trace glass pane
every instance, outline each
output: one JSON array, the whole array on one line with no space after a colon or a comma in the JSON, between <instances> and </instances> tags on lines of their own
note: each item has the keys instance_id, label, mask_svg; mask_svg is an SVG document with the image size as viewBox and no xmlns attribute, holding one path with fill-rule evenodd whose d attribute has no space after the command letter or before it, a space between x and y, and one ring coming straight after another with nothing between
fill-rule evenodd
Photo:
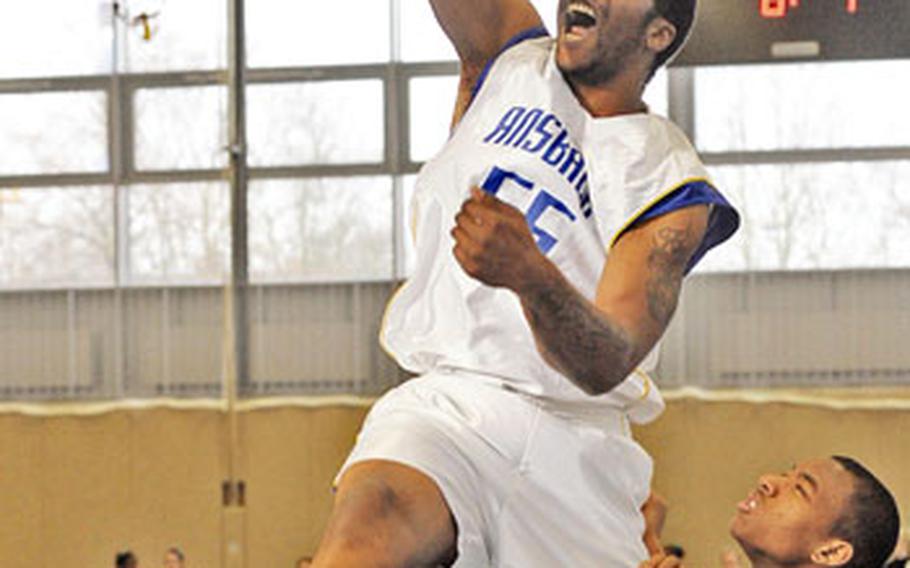
<instances>
[{"instance_id":1,"label":"glass pane","mask_svg":"<svg viewBox=\"0 0 910 568\"><path fill-rule=\"evenodd\" d=\"M456 60L457 56L454 49L440 27L432 11L429 2L415 2L411 0L401 0L402 4L401 15L401 27L402 39L401 52L403 61L433 61ZM534 5L551 34L555 33L556 27L555 23L556 19L558 0L533 0Z\"/></svg>"},{"instance_id":2,"label":"glass pane","mask_svg":"<svg viewBox=\"0 0 910 568\"><path fill-rule=\"evenodd\" d=\"M906 107L905 94L910 84L907 62L880 61L841 63L700 68L696 70L696 137L699 149L709 151L759 150L910 145L910 114L898 110Z\"/></svg>"},{"instance_id":3,"label":"glass pane","mask_svg":"<svg viewBox=\"0 0 910 568\"><path fill-rule=\"evenodd\" d=\"M224 87L214 87L145 89L137 91L135 98L135 165L138 170L186 169L222 168L227 165L226 143L227 93Z\"/></svg>"},{"instance_id":4,"label":"glass pane","mask_svg":"<svg viewBox=\"0 0 910 568\"><path fill-rule=\"evenodd\" d=\"M102 172L108 169L108 156L106 122L106 98L104 92L62 92L56 93L0 94L0 175L88 172Z\"/></svg>"},{"instance_id":5,"label":"glass pane","mask_svg":"<svg viewBox=\"0 0 910 568\"><path fill-rule=\"evenodd\" d=\"M112 35L112 3L95 0L69 0L54 2L52 6L45 2L20 2L8 1L0 3L0 53L6 54L0 60L0 78L18 78L65 75L70 76L109 73L111 69Z\"/></svg>"},{"instance_id":6,"label":"glass pane","mask_svg":"<svg viewBox=\"0 0 910 568\"><path fill-rule=\"evenodd\" d=\"M847 162L843 163L715 167L712 171L716 183L739 208L743 218L743 226L734 238L710 253L698 269L705 271L795 270L900 267L910 267L910 196L910 162Z\"/></svg>"},{"instance_id":7,"label":"glass pane","mask_svg":"<svg viewBox=\"0 0 910 568\"><path fill-rule=\"evenodd\" d=\"M160 282L222 282L229 271L229 257L230 235L228 222L229 202L229 187L224 183L184 183L164 185L140 185L129 187L124 196L128 199L129 223L129 269L131 281L135 283Z\"/></svg>"},{"instance_id":8,"label":"glass pane","mask_svg":"<svg viewBox=\"0 0 910 568\"><path fill-rule=\"evenodd\" d=\"M382 82L378 80L352 80L344 81L267 85L253 85L248 88L248 135L250 150L249 160L251 165L258 166L357 163L378 163L383 161L384 130Z\"/></svg>"},{"instance_id":9,"label":"glass pane","mask_svg":"<svg viewBox=\"0 0 910 568\"><path fill-rule=\"evenodd\" d=\"M227 2L223 0L197 0L180 2L161 0L130 0L122 3L125 7L121 28L123 48L122 55L125 64L121 69L130 72L217 69L226 67L227 57Z\"/></svg>"},{"instance_id":10,"label":"glass pane","mask_svg":"<svg viewBox=\"0 0 910 568\"><path fill-rule=\"evenodd\" d=\"M0 287L64 286L110 284L113 280L114 262L114 234L112 190L106 187L0 189Z\"/></svg>"},{"instance_id":11,"label":"glass pane","mask_svg":"<svg viewBox=\"0 0 910 568\"><path fill-rule=\"evenodd\" d=\"M334 178L253 182L250 187L250 223L249 238L251 275L255 281L321 281L389 279L392 273L392 184L390 178Z\"/></svg>"},{"instance_id":12,"label":"glass pane","mask_svg":"<svg viewBox=\"0 0 910 568\"><path fill-rule=\"evenodd\" d=\"M247 3L246 13L248 65L252 67L282 67L383 62L388 60L390 52L389 20L390 8L388 0L349 0L341 4L334 2L288 2L284 0L258 0ZM406 0L409 12L411 4L428 4Z\"/></svg>"},{"instance_id":13,"label":"glass pane","mask_svg":"<svg viewBox=\"0 0 910 568\"><path fill-rule=\"evenodd\" d=\"M410 157L413 162L425 161L439 151L448 138L458 83L458 76L433 77L415 78L410 81Z\"/></svg>"}]
</instances>

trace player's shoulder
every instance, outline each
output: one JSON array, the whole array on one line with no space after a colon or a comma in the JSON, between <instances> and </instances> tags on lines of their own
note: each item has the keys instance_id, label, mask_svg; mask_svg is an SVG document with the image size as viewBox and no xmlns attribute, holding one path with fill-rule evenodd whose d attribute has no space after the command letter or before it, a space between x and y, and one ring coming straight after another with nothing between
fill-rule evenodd
<instances>
[{"instance_id":1,"label":"player's shoulder","mask_svg":"<svg viewBox=\"0 0 910 568\"><path fill-rule=\"evenodd\" d=\"M644 113L634 118L624 122L625 129L622 138L626 147L632 154L658 156L670 156L683 157L687 159L698 160L697 153L685 133L674 122L663 116L650 113Z\"/></svg>"},{"instance_id":2,"label":"player's shoulder","mask_svg":"<svg viewBox=\"0 0 910 568\"><path fill-rule=\"evenodd\" d=\"M529 67L533 69L542 71L550 55L555 44L555 40L547 35L522 40L501 53L496 62L497 67L508 67L512 69L519 67Z\"/></svg>"},{"instance_id":3,"label":"player's shoulder","mask_svg":"<svg viewBox=\"0 0 910 568\"><path fill-rule=\"evenodd\" d=\"M614 166L624 168L626 182L634 185L633 180L637 180L643 184L649 180L660 186L671 185L678 179L699 178L708 177L699 156L683 131L669 119L655 114L643 113L636 115L627 115L616 120L608 120L606 125L611 127L599 133L599 138L605 141L605 146L614 148L615 152L603 152L605 160L619 160Z\"/></svg>"}]
</instances>

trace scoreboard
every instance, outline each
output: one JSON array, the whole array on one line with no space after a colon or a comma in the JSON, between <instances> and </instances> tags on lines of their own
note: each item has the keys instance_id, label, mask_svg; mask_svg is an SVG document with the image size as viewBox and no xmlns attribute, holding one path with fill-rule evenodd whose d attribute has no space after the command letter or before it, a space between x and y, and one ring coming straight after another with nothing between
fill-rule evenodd
<instances>
[{"instance_id":1,"label":"scoreboard","mask_svg":"<svg viewBox=\"0 0 910 568\"><path fill-rule=\"evenodd\" d=\"M910 0L699 0L696 24L688 43L673 64L679 66L761 63L795 61L833 61L910 58Z\"/></svg>"}]
</instances>

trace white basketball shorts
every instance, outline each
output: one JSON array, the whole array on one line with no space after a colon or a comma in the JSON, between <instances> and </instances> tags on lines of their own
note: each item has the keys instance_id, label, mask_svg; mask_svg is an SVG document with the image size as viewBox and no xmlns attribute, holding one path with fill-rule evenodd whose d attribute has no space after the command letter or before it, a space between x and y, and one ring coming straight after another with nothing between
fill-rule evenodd
<instances>
[{"instance_id":1,"label":"white basketball shorts","mask_svg":"<svg viewBox=\"0 0 910 568\"><path fill-rule=\"evenodd\" d=\"M609 408L581 414L510 390L500 379L456 370L436 371L408 382L384 395L369 412L353 450L338 474L339 479L351 464L374 459L389 460L413 467L431 478L439 486L458 526L458 568L595 568L633 568L648 557L642 541L644 522L640 509L649 494L653 461L631 437L625 416Z\"/></svg>"}]
</instances>

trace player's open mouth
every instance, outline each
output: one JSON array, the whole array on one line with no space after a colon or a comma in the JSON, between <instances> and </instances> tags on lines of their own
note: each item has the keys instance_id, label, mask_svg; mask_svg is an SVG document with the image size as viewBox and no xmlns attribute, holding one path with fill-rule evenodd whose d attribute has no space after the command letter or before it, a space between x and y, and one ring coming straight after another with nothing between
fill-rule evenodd
<instances>
[{"instance_id":1,"label":"player's open mouth","mask_svg":"<svg viewBox=\"0 0 910 568\"><path fill-rule=\"evenodd\" d=\"M585 3L579 2L572 2L567 6L564 18L564 32L568 39L580 39L592 28L597 24L597 13L592 7Z\"/></svg>"}]
</instances>

